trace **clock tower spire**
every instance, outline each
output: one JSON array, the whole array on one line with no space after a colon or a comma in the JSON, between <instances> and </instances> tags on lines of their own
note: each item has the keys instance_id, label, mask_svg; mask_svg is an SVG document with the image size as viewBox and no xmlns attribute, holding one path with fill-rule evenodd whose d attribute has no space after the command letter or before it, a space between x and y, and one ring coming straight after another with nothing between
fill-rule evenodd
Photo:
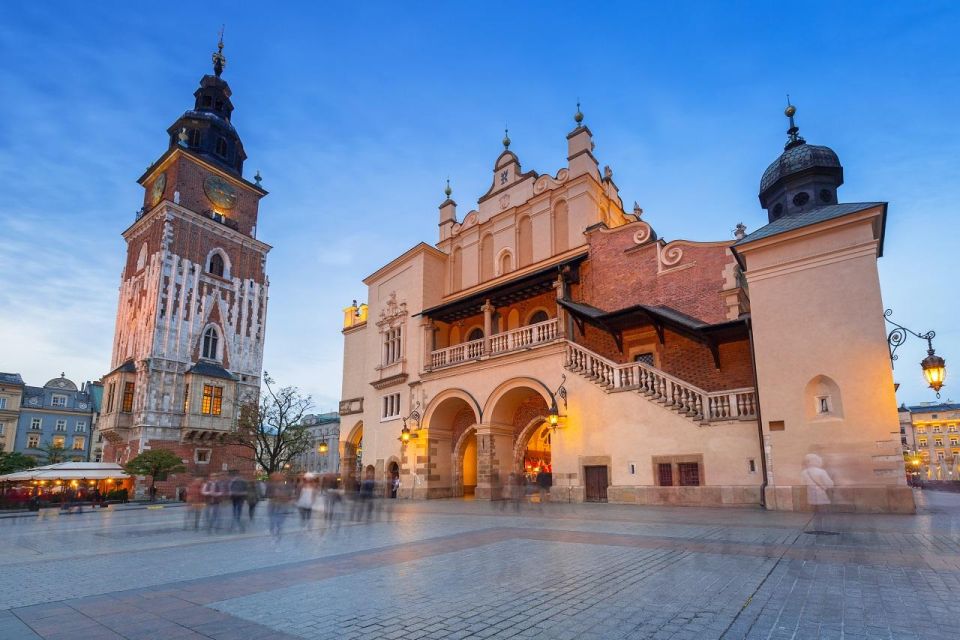
<instances>
[{"instance_id":1,"label":"clock tower spire","mask_svg":"<svg viewBox=\"0 0 960 640\"><path fill-rule=\"evenodd\" d=\"M167 149L137 181L145 188L143 206L123 235L127 245L126 263L122 272L111 371L103 377L105 394L100 427L107 441L104 461L125 462L147 449L170 448L183 459L188 471L158 484L158 490L172 496L189 481L191 475L231 469L253 469L243 449L228 442L243 404L258 400L269 283L265 273L266 257L271 247L256 238L260 199L268 194L259 183L243 179L243 165L246 155L233 121L232 91L222 76L225 66L222 33L213 58L213 74L204 75L194 95L196 103L169 127Z\"/></svg>"}]
</instances>

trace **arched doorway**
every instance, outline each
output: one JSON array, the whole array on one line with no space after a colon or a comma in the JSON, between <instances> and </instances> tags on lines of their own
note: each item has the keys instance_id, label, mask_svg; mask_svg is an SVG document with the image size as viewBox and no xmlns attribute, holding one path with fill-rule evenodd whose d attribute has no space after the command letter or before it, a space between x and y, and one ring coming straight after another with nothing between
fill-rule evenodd
<instances>
[{"instance_id":1,"label":"arched doorway","mask_svg":"<svg viewBox=\"0 0 960 640\"><path fill-rule=\"evenodd\" d=\"M454 449L455 466L454 497L474 498L477 484L478 459L477 454L477 435L475 427L469 427L459 438Z\"/></svg>"},{"instance_id":2,"label":"arched doorway","mask_svg":"<svg viewBox=\"0 0 960 640\"><path fill-rule=\"evenodd\" d=\"M352 491L358 484L360 480L360 471L363 467L362 457L363 453L363 422L359 421L351 430L346 439L342 444L341 463L341 487Z\"/></svg>"},{"instance_id":3,"label":"arched doorway","mask_svg":"<svg viewBox=\"0 0 960 640\"><path fill-rule=\"evenodd\" d=\"M461 389L451 389L437 395L425 412L423 424L426 434L418 434L417 447L424 447L422 452L418 449L417 455L427 458L426 464L418 463L414 471L420 475L413 481L425 485L426 495L430 497L459 497L465 494L465 485L470 488L477 486L475 477L477 465L476 426L480 419L480 413L476 402L471 395ZM472 444L469 445L472 431Z\"/></svg>"},{"instance_id":4,"label":"arched doorway","mask_svg":"<svg viewBox=\"0 0 960 640\"><path fill-rule=\"evenodd\" d=\"M534 482L539 472L552 473L552 441L553 431L548 422L536 417L519 435L514 452L514 470L524 475L528 481Z\"/></svg>"},{"instance_id":5,"label":"arched doorway","mask_svg":"<svg viewBox=\"0 0 960 640\"><path fill-rule=\"evenodd\" d=\"M389 463L388 468L388 496L394 499L398 497L400 471L399 464L394 460Z\"/></svg>"},{"instance_id":6,"label":"arched doorway","mask_svg":"<svg viewBox=\"0 0 960 640\"><path fill-rule=\"evenodd\" d=\"M534 379L518 378L502 384L491 396L484 410L484 416L488 415L499 474L486 479L489 483L491 496L495 498L500 495L500 488L507 481L510 473L526 474L529 480L534 481L538 472L552 473L552 430L546 426L549 412L550 393L544 384ZM481 477L478 482L483 485L485 478ZM528 461L531 468L526 469Z\"/></svg>"}]
</instances>

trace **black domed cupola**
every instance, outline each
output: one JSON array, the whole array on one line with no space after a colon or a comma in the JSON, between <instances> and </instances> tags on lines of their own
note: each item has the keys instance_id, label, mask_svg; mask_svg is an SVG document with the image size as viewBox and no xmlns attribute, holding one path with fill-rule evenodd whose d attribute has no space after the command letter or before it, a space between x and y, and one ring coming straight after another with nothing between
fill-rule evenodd
<instances>
[{"instance_id":1,"label":"black domed cupola","mask_svg":"<svg viewBox=\"0 0 960 640\"><path fill-rule=\"evenodd\" d=\"M843 169L835 152L828 147L808 144L799 134L799 130L794 121L796 109L789 101L784 113L789 119L788 140L781 155L765 171L761 180L759 198L762 207L767 210L770 223L781 217L800 214L815 208L837 203L837 188L843 184Z\"/></svg>"},{"instance_id":2,"label":"black domed cupola","mask_svg":"<svg viewBox=\"0 0 960 640\"><path fill-rule=\"evenodd\" d=\"M168 130L171 148L178 145L187 148L231 173L242 176L243 163L246 158L242 143L236 130L230 121L233 109L230 86L220 77L227 62L222 52L224 46L221 34L217 52L213 54L214 75L204 75L196 92L194 108L184 113Z\"/></svg>"}]
</instances>

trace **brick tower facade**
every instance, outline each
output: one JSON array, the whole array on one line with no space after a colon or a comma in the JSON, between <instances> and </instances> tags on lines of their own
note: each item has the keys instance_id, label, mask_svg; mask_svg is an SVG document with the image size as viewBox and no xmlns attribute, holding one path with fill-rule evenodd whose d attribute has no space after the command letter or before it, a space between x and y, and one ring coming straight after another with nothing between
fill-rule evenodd
<instances>
[{"instance_id":1,"label":"brick tower facade","mask_svg":"<svg viewBox=\"0 0 960 640\"><path fill-rule=\"evenodd\" d=\"M168 448L182 457L188 471L158 484L158 493L173 496L193 476L233 469L253 470L247 451L226 441L235 428L240 406L259 397L268 291L265 263L270 246L256 239L259 200L268 193L260 187L259 174L252 183L243 178L244 149L232 121L231 89L220 76L225 65L221 42L214 58L214 75L204 75L195 94L195 104L168 129L169 149L137 180L144 188L144 203L133 224L122 233L127 243L127 256L121 277L111 370L103 379L104 397L100 428L105 438L104 461L125 462L147 449Z\"/></svg>"}]
</instances>

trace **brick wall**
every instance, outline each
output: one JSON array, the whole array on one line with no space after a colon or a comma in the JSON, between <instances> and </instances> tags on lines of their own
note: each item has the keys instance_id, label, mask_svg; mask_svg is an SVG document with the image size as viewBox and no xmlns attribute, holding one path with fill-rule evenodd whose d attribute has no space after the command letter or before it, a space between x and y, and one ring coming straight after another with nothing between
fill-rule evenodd
<instances>
[{"instance_id":1,"label":"brick wall","mask_svg":"<svg viewBox=\"0 0 960 640\"><path fill-rule=\"evenodd\" d=\"M725 287L723 269L735 260L725 244L711 243L680 245L683 255L677 264L662 268L663 272L658 274L657 244L636 245L633 238L638 226L629 224L610 231L596 229L587 233L590 250L589 259L582 264L580 284L573 287L573 298L607 311L628 307L636 304L665 305L708 323L718 323L727 320L727 309L720 294Z\"/></svg>"}]
</instances>

